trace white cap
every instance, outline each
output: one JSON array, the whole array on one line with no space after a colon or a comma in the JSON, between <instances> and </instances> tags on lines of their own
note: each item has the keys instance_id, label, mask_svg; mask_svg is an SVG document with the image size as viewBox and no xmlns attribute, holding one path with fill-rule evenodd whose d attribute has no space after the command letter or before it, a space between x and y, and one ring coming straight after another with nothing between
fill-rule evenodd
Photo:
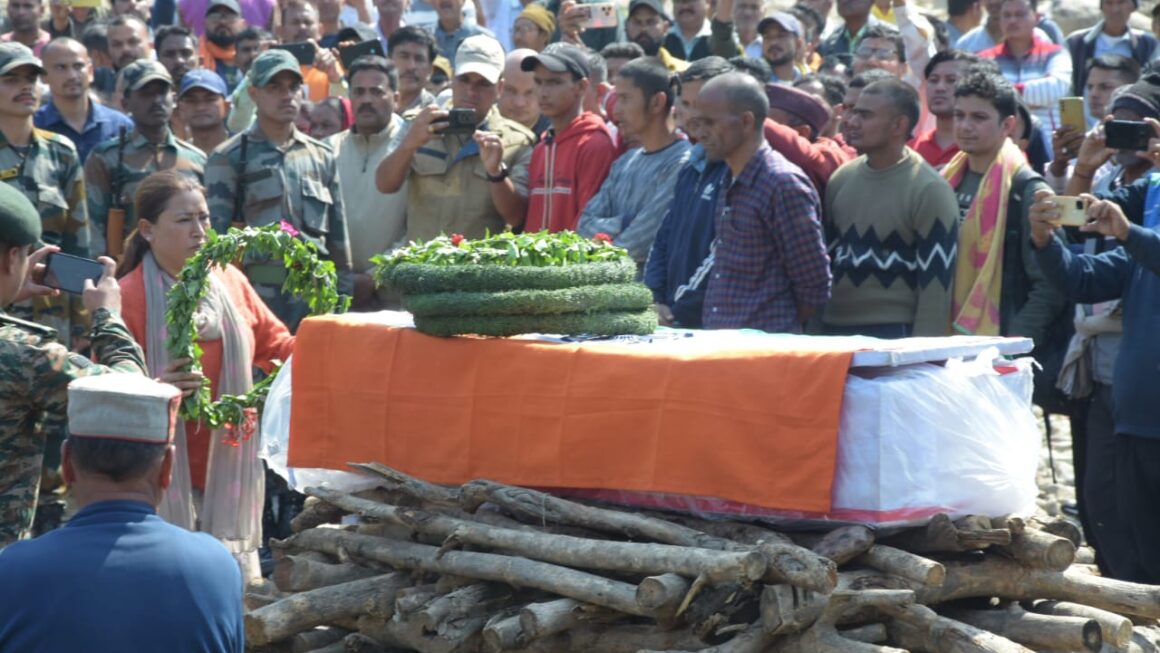
<instances>
[{"instance_id":1,"label":"white cap","mask_svg":"<svg viewBox=\"0 0 1160 653\"><path fill-rule=\"evenodd\" d=\"M70 437L98 438L162 444L172 441L181 399L181 391L175 387L137 374L117 373L78 378L68 385L68 408Z\"/></svg>"},{"instance_id":2,"label":"white cap","mask_svg":"<svg viewBox=\"0 0 1160 653\"><path fill-rule=\"evenodd\" d=\"M456 53L454 64L454 76L470 73L477 73L494 85L501 77L505 62L505 55L502 45L494 38L484 35L477 35L466 38L460 45Z\"/></svg>"}]
</instances>

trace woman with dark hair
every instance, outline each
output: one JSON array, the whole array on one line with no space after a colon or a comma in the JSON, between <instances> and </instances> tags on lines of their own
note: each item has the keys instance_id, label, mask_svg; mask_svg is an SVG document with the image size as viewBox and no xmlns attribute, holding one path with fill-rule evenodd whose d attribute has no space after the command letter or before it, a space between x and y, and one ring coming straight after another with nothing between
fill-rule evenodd
<instances>
[{"instance_id":1,"label":"woman with dark hair","mask_svg":"<svg viewBox=\"0 0 1160 653\"><path fill-rule=\"evenodd\" d=\"M198 329L204 375L178 371L188 360L170 360L166 349L168 292L185 263L205 244L210 222L204 190L194 181L170 170L150 174L138 187L134 205L140 220L127 241L118 273L122 295L122 314L128 328L144 350L149 374L190 394L208 380L213 394L246 394L253 386L252 369L256 366L268 372L274 360L284 360L292 353L294 338L258 296L242 272L230 265L215 268L209 276L209 289L194 317ZM175 440L177 451L172 484L158 512L169 521L193 530L205 531L222 540L240 562L244 576L257 577L264 489L263 469L257 454L259 441L255 419L235 428L214 430L199 422L179 423Z\"/></svg>"}]
</instances>

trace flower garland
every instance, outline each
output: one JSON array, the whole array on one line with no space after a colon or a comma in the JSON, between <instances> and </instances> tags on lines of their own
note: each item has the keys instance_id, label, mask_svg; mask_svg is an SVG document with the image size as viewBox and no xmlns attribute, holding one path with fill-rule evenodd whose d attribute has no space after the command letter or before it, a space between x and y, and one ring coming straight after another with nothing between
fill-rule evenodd
<instances>
[{"instance_id":1,"label":"flower garland","mask_svg":"<svg viewBox=\"0 0 1160 653\"><path fill-rule=\"evenodd\" d=\"M188 358L191 362L180 371L201 371L201 349L194 317L196 310L207 293L209 273L213 267L228 265L247 254L281 260L288 274L281 291L301 298L307 303L313 315L348 310L351 299L338 294L336 269L333 262L319 259L316 245L298 238L298 231L285 220L281 224L263 227L231 228L224 236L209 232L208 241L184 266L169 292L166 316L168 327L167 348L171 359ZM271 383L276 374L276 370L243 395L223 395L214 403L208 382L184 401L181 410L182 419L202 421L214 429L241 424L254 419L254 412L263 405Z\"/></svg>"}]
</instances>

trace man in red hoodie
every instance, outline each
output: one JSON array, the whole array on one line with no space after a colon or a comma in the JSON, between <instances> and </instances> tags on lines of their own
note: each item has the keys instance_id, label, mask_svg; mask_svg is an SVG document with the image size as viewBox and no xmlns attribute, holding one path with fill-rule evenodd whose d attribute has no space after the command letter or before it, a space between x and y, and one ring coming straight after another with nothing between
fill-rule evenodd
<instances>
[{"instance_id":1,"label":"man in red hoodie","mask_svg":"<svg viewBox=\"0 0 1160 653\"><path fill-rule=\"evenodd\" d=\"M583 101L590 82L589 58L581 49L569 44L553 44L538 55L525 58L521 65L522 70L533 73L538 91L541 114L551 120L551 127L535 147L529 169L529 187L528 210L524 227L527 232L574 230L586 203L600 188L616 155L616 147L600 116L583 110Z\"/></svg>"}]
</instances>

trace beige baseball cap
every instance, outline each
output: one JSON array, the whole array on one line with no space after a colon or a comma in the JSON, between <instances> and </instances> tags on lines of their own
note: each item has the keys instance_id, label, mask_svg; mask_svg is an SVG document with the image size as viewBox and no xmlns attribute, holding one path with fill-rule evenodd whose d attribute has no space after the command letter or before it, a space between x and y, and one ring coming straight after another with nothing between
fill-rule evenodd
<instances>
[{"instance_id":1,"label":"beige baseball cap","mask_svg":"<svg viewBox=\"0 0 1160 653\"><path fill-rule=\"evenodd\" d=\"M454 72L455 76L471 73L477 73L494 85L501 77L505 62L505 55L502 45L494 38L484 35L476 35L467 38L460 45L455 55Z\"/></svg>"}]
</instances>

